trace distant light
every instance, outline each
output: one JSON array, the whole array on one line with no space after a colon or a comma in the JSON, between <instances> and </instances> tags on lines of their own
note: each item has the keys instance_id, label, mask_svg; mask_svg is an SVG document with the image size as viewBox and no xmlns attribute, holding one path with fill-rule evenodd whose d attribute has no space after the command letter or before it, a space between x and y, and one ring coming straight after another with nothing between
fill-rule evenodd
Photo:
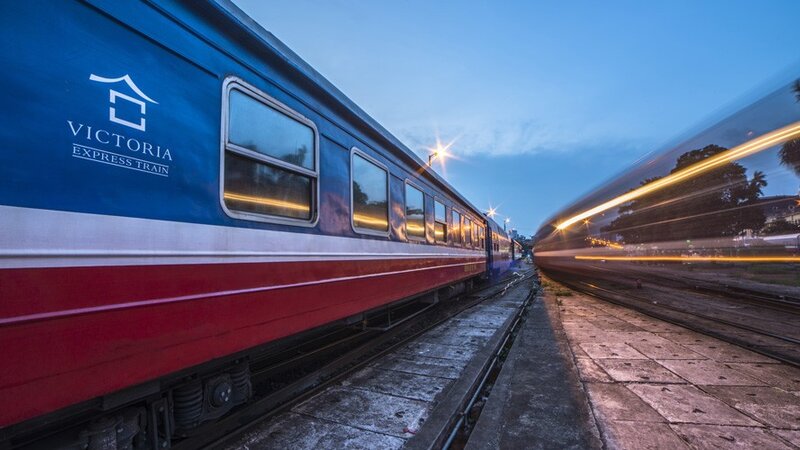
<instances>
[{"instance_id":1,"label":"distant light","mask_svg":"<svg viewBox=\"0 0 800 450\"><path fill-rule=\"evenodd\" d=\"M497 213L496 209L490 207L487 213L487 215L491 218L493 218ZM799 200L798 202L800 202Z\"/></svg>"}]
</instances>

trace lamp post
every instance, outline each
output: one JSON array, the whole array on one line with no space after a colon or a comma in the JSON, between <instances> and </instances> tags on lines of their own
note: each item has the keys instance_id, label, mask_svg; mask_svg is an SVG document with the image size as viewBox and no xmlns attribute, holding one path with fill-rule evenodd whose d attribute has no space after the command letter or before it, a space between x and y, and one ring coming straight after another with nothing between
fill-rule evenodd
<instances>
[{"instance_id":1,"label":"lamp post","mask_svg":"<svg viewBox=\"0 0 800 450\"><path fill-rule=\"evenodd\" d=\"M437 159L443 160L449 155L448 150L452 144L452 142L444 145L437 139L436 145L434 148L430 148L431 151L428 155L428 162L427 166L431 168L433 161Z\"/></svg>"}]
</instances>

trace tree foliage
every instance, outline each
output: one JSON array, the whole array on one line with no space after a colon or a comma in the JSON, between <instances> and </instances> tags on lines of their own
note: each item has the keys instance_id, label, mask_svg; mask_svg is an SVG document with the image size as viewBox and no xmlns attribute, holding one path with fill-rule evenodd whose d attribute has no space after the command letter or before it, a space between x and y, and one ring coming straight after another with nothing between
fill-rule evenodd
<instances>
[{"instance_id":1,"label":"tree foliage","mask_svg":"<svg viewBox=\"0 0 800 450\"><path fill-rule=\"evenodd\" d=\"M800 176L800 139L794 139L785 143L779 152L779 156L782 164L790 169ZM800 102L800 78L794 84L793 89L797 102Z\"/></svg>"},{"instance_id":2,"label":"tree foliage","mask_svg":"<svg viewBox=\"0 0 800 450\"><path fill-rule=\"evenodd\" d=\"M800 225L793 223L789 222L785 219L782 218L769 223L765 226L761 232L765 235L770 235L791 234L800 232Z\"/></svg>"},{"instance_id":3,"label":"tree foliage","mask_svg":"<svg viewBox=\"0 0 800 450\"><path fill-rule=\"evenodd\" d=\"M639 243L727 236L734 236L746 229L760 229L765 223L764 213L757 203L767 182L763 172L756 171L748 181L745 167L736 161L712 169L681 182L666 186L622 206L618 210L619 216L602 230L623 236L626 243ZM681 155L671 173L677 172L728 149L715 145L710 145L700 149L692 150ZM645 185L660 178L646 179L640 184Z\"/></svg>"}]
</instances>

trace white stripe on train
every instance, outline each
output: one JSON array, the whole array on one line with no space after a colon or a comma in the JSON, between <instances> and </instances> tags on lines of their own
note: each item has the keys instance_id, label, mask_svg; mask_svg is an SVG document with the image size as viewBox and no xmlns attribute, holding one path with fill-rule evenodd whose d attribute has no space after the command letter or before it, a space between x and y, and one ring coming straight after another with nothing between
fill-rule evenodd
<instances>
[{"instance_id":1,"label":"white stripe on train","mask_svg":"<svg viewBox=\"0 0 800 450\"><path fill-rule=\"evenodd\" d=\"M241 228L148 219L4 206L0 205L0 268L21 268L179 264L194 264L371 259L391 258L395 259L483 257L485 251L415 243L331 236L317 234Z\"/></svg>"}]
</instances>

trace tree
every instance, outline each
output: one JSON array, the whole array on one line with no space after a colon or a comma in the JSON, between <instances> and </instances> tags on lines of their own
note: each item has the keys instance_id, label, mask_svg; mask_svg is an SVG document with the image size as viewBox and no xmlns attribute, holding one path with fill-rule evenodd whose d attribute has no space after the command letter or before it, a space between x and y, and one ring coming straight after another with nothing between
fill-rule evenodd
<instances>
[{"instance_id":1,"label":"tree","mask_svg":"<svg viewBox=\"0 0 800 450\"><path fill-rule=\"evenodd\" d=\"M779 152L779 156L782 164L794 171L800 177L800 139L795 139L788 141L784 144ZM797 102L800 102L800 79L795 81L793 88Z\"/></svg>"},{"instance_id":2,"label":"tree","mask_svg":"<svg viewBox=\"0 0 800 450\"><path fill-rule=\"evenodd\" d=\"M749 181L746 174L747 170L740 162L730 162L638 198L618 209L619 216L602 231L621 235L627 243L638 243L726 236L734 236L746 229L761 229L765 221L764 213L757 203L767 182L764 172L756 171ZM692 150L681 155L670 173L675 173L727 150L723 146L709 145L701 149ZM642 186L661 178L653 178L642 181Z\"/></svg>"},{"instance_id":3,"label":"tree","mask_svg":"<svg viewBox=\"0 0 800 450\"><path fill-rule=\"evenodd\" d=\"M762 234L767 235L793 234L794 233L800 232L800 225L788 222L786 219L782 218L771 222L768 224L761 230Z\"/></svg>"}]
</instances>

